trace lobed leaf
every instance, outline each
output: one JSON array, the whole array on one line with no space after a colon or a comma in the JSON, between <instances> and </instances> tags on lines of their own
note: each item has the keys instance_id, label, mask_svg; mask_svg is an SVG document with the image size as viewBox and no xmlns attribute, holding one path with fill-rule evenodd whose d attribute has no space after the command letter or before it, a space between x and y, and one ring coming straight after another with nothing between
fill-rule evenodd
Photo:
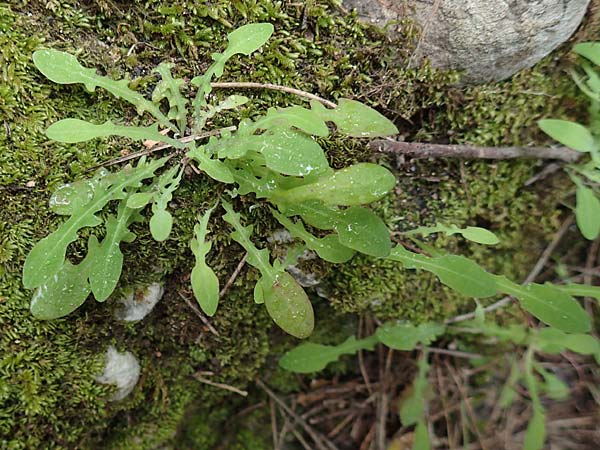
<instances>
[{"instance_id":1,"label":"lobed leaf","mask_svg":"<svg viewBox=\"0 0 600 450\"><path fill-rule=\"evenodd\" d=\"M350 355L354 354L359 350L373 350L377 342L373 336L368 338L357 340L353 335L337 346L309 343L304 343L285 353L279 361L279 365L284 369L292 372L301 373L309 373L321 371L329 364L336 361L343 355Z\"/></svg>"},{"instance_id":2,"label":"lobed leaf","mask_svg":"<svg viewBox=\"0 0 600 450\"><path fill-rule=\"evenodd\" d=\"M478 243L488 245L494 245L500 242L495 234L488 230L483 228L469 226L463 229L459 228L455 225L452 224L448 226L437 224L436 226L430 227L419 227L416 229L403 233L407 235L420 234L427 236L434 233L442 232L448 235L458 234L462 235L465 239Z\"/></svg>"},{"instance_id":3,"label":"lobed leaf","mask_svg":"<svg viewBox=\"0 0 600 450\"><path fill-rule=\"evenodd\" d=\"M102 87L118 98L122 98L136 106L139 113L146 111L150 113L166 128L175 129L175 127L161 111L158 107L138 93L129 88L127 80L115 81L108 77L97 75L95 69L83 67L73 55L58 50L39 50L33 53L34 64L42 74L55 83L64 84L82 83L90 93L97 87Z\"/></svg>"},{"instance_id":4,"label":"lobed leaf","mask_svg":"<svg viewBox=\"0 0 600 450\"><path fill-rule=\"evenodd\" d=\"M167 99L169 103L169 108L168 119L174 119L178 125L179 131L183 136L187 123L187 118L188 114L187 107L187 100L181 93L184 83L183 79L174 79L170 70L175 66L171 63L160 63L153 71L161 75L161 80L156 86L152 95L152 101L158 105L162 99Z\"/></svg>"},{"instance_id":5,"label":"lobed leaf","mask_svg":"<svg viewBox=\"0 0 600 450\"><path fill-rule=\"evenodd\" d=\"M202 216L198 224L195 225L194 232L195 237L190 243L190 247L195 257L195 265L191 273L191 283L193 292L195 297L203 311L209 316L213 316L217 310L219 299L219 282L217 277L211 268L205 263L206 256L210 250L212 245L210 241L206 241L206 237L208 233L208 221L211 213L214 208L211 208Z\"/></svg>"},{"instance_id":6,"label":"lobed leaf","mask_svg":"<svg viewBox=\"0 0 600 450\"><path fill-rule=\"evenodd\" d=\"M377 111L357 101L343 98L338 100L338 106L334 109L327 109L320 103L315 101L311 101L312 108L323 120L335 122L338 131L352 137L379 137L393 135L399 132L393 123Z\"/></svg>"},{"instance_id":7,"label":"lobed leaf","mask_svg":"<svg viewBox=\"0 0 600 450\"><path fill-rule=\"evenodd\" d=\"M376 330L376 335L379 341L388 347L396 350L407 351L413 350L420 344L427 346L445 331L445 325L433 322L426 322L416 326L409 323L388 323L381 326Z\"/></svg>"}]
</instances>

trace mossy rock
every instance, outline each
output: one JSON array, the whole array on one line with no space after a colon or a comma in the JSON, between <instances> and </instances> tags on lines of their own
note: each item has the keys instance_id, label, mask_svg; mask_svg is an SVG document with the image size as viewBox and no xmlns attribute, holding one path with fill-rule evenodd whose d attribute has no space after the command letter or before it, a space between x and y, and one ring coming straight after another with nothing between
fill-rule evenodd
<instances>
[{"instance_id":1,"label":"mossy rock","mask_svg":"<svg viewBox=\"0 0 600 450\"><path fill-rule=\"evenodd\" d=\"M192 256L188 246L197 213L213 203L223 186L189 175L171 205L176 225L171 239L159 245L151 239L146 225L135 226L136 242L122 246L126 262L120 287L111 300L101 305L90 300L69 318L48 322L34 320L28 310L31 293L22 288L20 277L23 260L33 244L57 226L59 220L46 208L49 196L60 184L87 176L89 169L137 147L118 138L73 145L48 142L43 130L60 118L75 117L100 122L112 118L140 122L133 109L100 91L92 94L77 86L58 86L43 78L32 64L31 55L37 48L56 48L76 53L81 61L119 79L127 75L141 92L149 91L155 80L149 71L160 61L174 61L180 76L190 77L208 67L210 53L224 44L225 33L246 22L270 21L277 31L264 49L249 58L232 60L222 79L282 83L329 98L350 97L369 103L397 122L406 138L495 145L528 143L542 138L535 130L535 119L566 114L560 107L576 97L567 77L550 58L511 81L459 91L454 85L458 76L426 67L406 69L417 36L409 22L394 44L380 31L361 25L354 14L344 17L327 2L311 2L309 6L266 1L171 2L156 0L130 2L57 0L49 2L0 2L0 51L3 61L0 77L0 183L4 204L0 211L0 343L0 447L10 449L51 448L209 448L223 444L218 438L232 412L243 407L242 399L194 380L193 374L201 370L214 372L213 380L246 389L257 375L271 376L281 390L293 389L295 381L275 371L276 356L295 342L274 328L264 309L252 303L252 287L258 276L251 268L241 272L210 322L220 335L213 335L180 297L191 294L187 282ZM521 279L557 225L556 202L562 196L561 184L549 192L521 186L537 170L535 162L470 163L421 161L410 165L380 159L398 175L397 191L374 206L395 232L437 222L489 226L503 241L494 250L441 237L435 244L473 256L491 270ZM300 267L321 277L321 285L309 290L317 306L317 321L345 323L347 327L321 328L314 339L328 343L351 331L357 313L419 321L448 316L473 304L451 292L427 274L401 271L395 264L358 257L348 264L333 268L320 262ZM131 352L139 359L143 374L133 393L122 402L109 402L111 388L95 382L108 344ZM155 281L166 282L166 294L152 313L140 323L126 324L113 319L123 288ZM232 243L217 213L211 229L216 243L208 261L222 281L228 278L239 261L241 250ZM364 141L348 141L336 137L324 144L333 167L374 159ZM279 91L247 91L253 102L240 115L250 117L270 106L292 104L299 100ZM260 202L245 215L257 231L256 244L267 246L267 237L278 227ZM249 425L259 436L267 420L237 426L229 448L268 448L260 436L248 447ZM72 248L71 257L79 258L87 235ZM213 125L226 125L237 118L228 114ZM250 199L242 200L245 212L257 203Z\"/></svg>"}]
</instances>

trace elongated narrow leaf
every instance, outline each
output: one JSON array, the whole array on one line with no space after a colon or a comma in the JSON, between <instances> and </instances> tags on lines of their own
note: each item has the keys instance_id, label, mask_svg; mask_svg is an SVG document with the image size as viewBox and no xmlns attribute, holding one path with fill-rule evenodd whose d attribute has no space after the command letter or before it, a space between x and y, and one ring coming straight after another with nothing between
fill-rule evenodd
<instances>
[{"instance_id":1,"label":"elongated narrow leaf","mask_svg":"<svg viewBox=\"0 0 600 450\"><path fill-rule=\"evenodd\" d=\"M267 283L263 278L262 286L265 305L270 316L277 325L287 333L297 338L302 339L307 337L312 333L314 326L314 312L310 301L302 288L291 275L286 272L283 272L276 275L275 280L271 283Z\"/></svg>"},{"instance_id":2,"label":"elongated narrow leaf","mask_svg":"<svg viewBox=\"0 0 600 450\"><path fill-rule=\"evenodd\" d=\"M208 221L213 208L211 208L202 216L199 222L194 228L195 237L190 243L190 247L195 257L196 262L191 274L191 282L194 295L203 311L209 316L213 316L217 310L219 298L219 282L217 277L211 268L206 263L206 256L211 249L212 243L206 240L208 232Z\"/></svg>"},{"instance_id":3,"label":"elongated narrow leaf","mask_svg":"<svg viewBox=\"0 0 600 450\"><path fill-rule=\"evenodd\" d=\"M569 295L556 287L547 283L543 285L537 284L531 284L524 286L518 285L510 281L504 277L496 277L498 285L502 291L507 294L512 295L520 301L522 307L543 322L562 331L576 333L584 333L590 331L591 327L590 319L588 315L579 303Z\"/></svg>"},{"instance_id":4,"label":"elongated narrow leaf","mask_svg":"<svg viewBox=\"0 0 600 450\"><path fill-rule=\"evenodd\" d=\"M339 345L326 345L311 343L306 343L302 344L288 352L279 360L279 365L286 370L298 373L308 373L317 372L323 370L328 364L338 360L343 355L350 355L354 354L359 350L373 350L377 340L373 337L357 340L353 335Z\"/></svg>"},{"instance_id":5,"label":"elongated narrow leaf","mask_svg":"<svg viewBox=\"0 0 600 450\"><path fill-rule=\"evenodd\" d=\"M127 137L136 140L150 140L167 143L177 148L182 148L185 146L181 142L159 133L157 124L147 127L125 126L115 125L110 121L100 124L93 124L82 120L69 118L54 123L47 129L46 133L49 138L59 142L72 143L83 142L91 139L109 136L113 135Z\"/></svg>"},{"instance_id":6,"label":"elongated narrow leaf","mask_svg":"<svg viewBox=\"0 0 600 450\"><path fill-rule=\"evenodd\" d=\"M102 87L118 98L122 98L136 106L139 113L146 111L150 113L158 120L160 124L168 128L175 129L175 127L161 111L158 107L138 93L129 88L127 80L114 81L110 78L97 75L95 69L85 68L78 62L76 57L67 53L55 50L39 50L33 53L33 61L42 74L55 83L64 84L71 84L80 83L84 84L87 90L91 92L97 87Z\"/></svg>"},{"instance_id":7,"label":"elongated narrow leaf","mask_svg":"<svg viewBox=\"0 0 600 450\"><path fill-rule=\"evenodd\" d=\"M424 419L424 415L428 386L427 377L430 366L427 360L427 351L418 360L418 372L412 385L408 392L408 395L404 395L400 403L399 413L402 425L407 426L416 424Z\"/></svg>"},{"instance_id":8,"label":"elongated narrow leaf","mask_svg":"<svg viewBox=\"0 0 600 450\"><path fill-rule=\"evenodd\" d=\"M390 254L391 246L390 233L384 222L369 209L355 206L344 210L340 216L336 228L341 243L345 246L365 254L378 257L385 257Z\"/></svg>"},{"instance_id":9,"label":"elongated narrow leaf","mask_svg":"<svg viewBox=\"0 0 600 450\"><path fill-rule=\"evenodd\" d=\"M459 228L455 225L446 226L446 225L439 224L431 227L422 227L403 233L408 235L415 234L420 234L426 236L435 233L442 232L448 235L461 234L466 239L478 243L488 245L494 245L500 242L495 234L490 231L483 228L469 226L463 229Z\"/></svg>"},{"instance_id":10,"label":"elongated narrow leaf","mask_svg":"<svg viewBox=\"0 0 600 450\"><path fill-rule=\"evenodd\" d=\"M595 64L600 66L600 42L586 42L584 43L579 43L573 46L573 51L578 54L586 58Z\"/></svg>"},{"instance_id":11,"label":"elongated narrow leaf","mask_svg":"<svg viewBox=\"0 0 600 450\"><path fill-rule=\"evenodd\" d=\"M266 115L266 119L267 123L284 124L297 128L311 135L323 137L329 135L329 129L324 120L321 119L320 115L313 110L297 106L293 106L288 108L282 108L278 109L270 108Z\"/></svg>"},{"instance_id":12,"label":"elongated narrow leaf","mask_svg":"<svg viewBox=\"0 0 600 450\"><path fill-rule=\"evenodd\" d=\"M426 270L435 274L442 282L463 295L479 298L483 298L491 296L498 292L498 288L494 276L490 274L474 262L462 256L451 255L447 255L431 258L423 255L410 252L400 246L396 246L392 251L389 258L396 261L402 262L407 268L420 269Z\"/></svg>"},{"instance_id":13,"label":"elongated narrow leaf","mask_svg":"<svg viewBox=\"0 0 600 450\"><path fill-rule=\"evenodd\" d=\"M89 280L92 291L96 300L102 302L106 300L115 289L121 274L123 263L123 255L120 249L120 242L132 242L136 237L128 228L132 221L141 219L134 210L125 206L124 202L121 202L117 217L110 215L106 221L106 233L104 238L100 244L93 234L88 241L88 255L90 267L89 272Z\"/></svg>"},{"instance_id":14,"label":"elongated narrow leaf","mask_svg":"<svg viewBox=\"0 0 600 450\"><path fill-rule=\"evenodd\" d=\"M30 309L33 316L39 319L49 320L59 318L68 315L84 303L92 290L88 282L87 275L88 266L85 262L75 266L66 260L58 271L36 290L31 300Z\"/></svg>"},{"instance_id":15,"label":"elongated narrow leaf","mask_svg":"<svg viewBox=\"0 0 600 450\"><path fill-rule=\"evenodd\" d=\"M589 240L594 240L600 233L600 201L592 190L579 183L576 193L576 218L577 224L583 236Z\"/></svg>"},{"instance_id":16,"label":"elongated narrow leaf","mask_svg":"<svg viewBox=\"0 0 600 450\"><path fill-rule=\"evenodd\" d=\"M543 448L546 436L545 417L544 411L538 408L534 408L533 415L528 424L525 434L523 444L523 450L539 450Z\"/></svg>"},{"instance_id":17,"label":"elongated narrow leaf","mask_svg":"<svg viewBox=\"0 0 600 450\"><path fill-rule=\"evenodd\" d=\"M414 442L412 450L431 450L431 445L427 425L424 419L418 421L415 429L414 436Z\"/></svg>"},{"instance_id":18,"label":"elongated narrow leaf","mask_svg":"<svg viewBox=\"0 0 600 450\"><path fill-rule=\"evenodd\" d=\"M433 322L427 322L415 326L409 323L389 323L379 327L376 332L377 339L389 348L404 351L414 350L418 344L428 345L445 331L445 325Z\"/></svg>"},{"instance_id":19,"label":"elongated narrow leaf","mask_svg":"<svg viewBox=\"0 0 600 450\"><path fill-rule=\"evenodd\" d=\"M304 202L310 200L319 200L328 205L341 205L352 206L370 203L383 197L394 187L396 181L394 176L384 167L369 163L359 163L344 169L340 170L329 176L324 177L313 183L297 187L283 192L279 195L284 202Z\"/></svg>"},{"instance_id":20,"label":"elongated narrow leaf","mask_svg":"<svg viewBox=\"0 0 600 450\"><path fill-rule=\"evenodd\" d=\"M594 152L597 148L592 135L588 129L582 125L569 121L554 119L544 119L537 122L541 129L552 138L570 148L583 152Z\"/></svg>"},{"instance_id":21,"label":"elongated narrow leaf","mask_svg":"<svg viewBox=\"0 0 600 450\"><path fill-rule=\"evenodd\" d=\"M71 217L66 221L55 231L35 245L27 257L23 269L23 283L26 288L35 288L48 282L63 266L68 245L76 240L80 229L86 227L93 227L103 223L95 214L99 211L111 200L120 200L126 197L125 188L130 187L139 187L142 180L153 176L155 171L166 162L166 158L146 162L145 158L140 160L138 166L127 168L116 174L107 174L104 170L89 182L93 187L93 196L88 202L79 204L77 208L73 209Z\"/></svg>"},{"instance_id":22,"label":"elongated narrow leaf","mask_svg":"<svg viewBox=\"0 0 600 450\"><path fill-rule=\"evenodd\" d=\"M555 287L570 295L574 296L587 297L592 297L599 301L600 301L600 286L594 286L579 284L569 284L565 285L555 285Z\"/></svg>"}]
</instances>

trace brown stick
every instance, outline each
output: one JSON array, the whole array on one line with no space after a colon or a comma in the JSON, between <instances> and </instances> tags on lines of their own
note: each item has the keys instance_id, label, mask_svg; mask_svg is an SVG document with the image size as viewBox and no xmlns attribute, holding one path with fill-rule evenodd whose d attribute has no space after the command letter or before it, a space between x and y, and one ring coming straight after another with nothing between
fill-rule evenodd
<instances>
[{"instance_id":1,"label":"brown stick","mask_svg":"<svg viewBox=\"0 0 600 450\"><path fill-rule=\"evenodd\" d=\"M335 103L310 93L297 89L279 85L268 83L244 82L214 82L210 84L212 88L235 88L239 89L248 88L269 89L288 93L318 101L329 107L334 108L338 107Z\"/></svg>"},{"instance_id":2,"label":"brown stick","mask_svg":"<svg viewBox=\"0 0 600 450\"><path fill-rule=\"evenodd\" d=\"M473 159L487 159L500 160L520 158L535 159L555 159L571 163L577 161L583 153L564 147L481 147L465 145L449 145L398 141L378 139L370 142L371 149L378 152L398 154L418 158L450 158Z\"/></svg>"}]
</instances>

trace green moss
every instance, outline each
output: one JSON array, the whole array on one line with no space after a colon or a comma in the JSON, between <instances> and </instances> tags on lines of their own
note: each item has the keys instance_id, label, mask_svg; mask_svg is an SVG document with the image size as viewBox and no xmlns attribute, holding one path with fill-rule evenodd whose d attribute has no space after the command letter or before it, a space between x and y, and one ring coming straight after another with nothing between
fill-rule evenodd
<instances>
[{"instance_id":1,"label":"green moss","mask_svg":"<svg viewBox=\"0 0 600 450\"><path fill-rule=\"evenodd\" d=\"M20 272L25 256L34 243L56 227L59 220L46 209L50 193L62 183L87 176L88 169L138 147L123 140L111 139L76 145L49 143L42 132L52 122L68 116L100 122L109 118L143 122L130 107L102 92L89 93L79 86L58 86L43 78L32 65L31 53L42 46L76 52L81 61L119 79L127 75L142 92L148 93L155 81L150 71L159 61L174 60L181 76L199 74L210 62L209 54L224 43L226 33L239 24L264 20L275 23L276 34L263 50L249 58L233 58L222 79L281 83L330 98L351 97L367 102L398 121L401 131L410 137L482 144L527 143L541 136L531 132L533 120L555 110L569 86L550 60L510 82L460 92L453 85L458 75L425 68L406 69L416 35L408 22L395 42L390 43L380 31L358 24L356 16L340 18L329 2L292 3L261 0L211 2L146 0L133 2L54 0L46 2L0 2L0 53L5 61L0 76L0 186L4 204L0 211L0 327L0 346L5 352L0 358L0 448L210 448L219 445L233 411L244 406L242 399L196 381L192 375L199 370L215 373L210 379L245 389L259 372L270 377L269 383L286 392L297 387L297 379L276 370L277 356L296 342L275 331L263 308L253 304L251 290L258 273L249 268L243 269L211 320L220 336L212 335L180 298L190 294L186 279L192 264L188 245L197 213L213 205L223 186L189 175L171 204L176 226L170 239L159 245L151 239L146 224L135 225L136 241L123 247L126 263L119 292L104 305L89 301L69 318L51 322L34 321L28 311L30 293L20 286ZM436 244L474 255L490 269L519 278L525 271L546 235L556 226L553 196L520 186L536 170L533 163L460 164L419 162L412 167L381 160L399 175L398 191L376 207L395 231L437 221L490 226L503 239L499 252L442 238ZM395 264L357 257L349 264L333 268L320 262L308 268L326 276L318 288L309 290L317 307L318 326L314 341L336 343L354 330L355 318L343 312L370 312L382 318L401 317L417 321L450 315L469 302L446 290L432 276L403 271ZM110 344L131 352L139 359L143 374L132 395L122 402L108 403L111 388L97 384L93 377L101 371L105 349ZM167 294L147 319L134 325L113 320L119 293L127 286L146 284L151 281L165 281ZM242 255L216 212L211 229L216 244L208 259L222 281L230 276ZM222 448L253 449L270 448L263 413L237 423L235 436ZM364 142L334 138L325 144L331 164L337 168L373 158ZM255 225L257 245L267 246L266 238L276 227L265 204L243 199L239 201L248 221ZM243 92L253 100L240 114L253 117L268 106L299 102L288 94L264 90ZM229 125L237 117L226 114L213 125ZM70 253L79 258L87 232ZM333 371L347 369L344 360Z\"/></svg>"}]
</instances>

